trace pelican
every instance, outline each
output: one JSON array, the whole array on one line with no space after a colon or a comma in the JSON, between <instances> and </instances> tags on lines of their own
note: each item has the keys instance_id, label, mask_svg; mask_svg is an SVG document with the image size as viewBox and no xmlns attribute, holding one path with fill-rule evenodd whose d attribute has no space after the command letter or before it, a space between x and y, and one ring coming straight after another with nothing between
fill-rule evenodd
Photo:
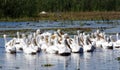
<instances>
[{"instance_id":1,"label":"pelican","mask_svg":"<svg viewBox=\"0 0 120 70\"><path fill-rule=\"evenodd\" d=\"M38 35L42 33L40 29L37 29L36 32L37 36Z\"/></svg>"},{"instance_id":2,"label":"pelican","mask_svg":"<svg viewBox=\"0 0 120 70\"><path fill-rule=\"evenodd\" d=\"M24 53L27 54L36 54L38 52L36 50L32 48L34 46L25 44L23 50Z\"/></svg>"},{"instance_id":3,"label":"pelican","mask_svg":"<svg viewBox=\"0 0 120 70\"><path fill-rule=\"evenodd\" d=\"M62 37L63 33L64 34L59 28L57 31L58 36L61 37Z\"/></svg>"},{"instance_id":4,"label":"pelican","mask_svg":"<svg viewBox=\"0 0 120 70\"><path fill-rule=\"evenodd\" d=\"M120 48L120 44L119 33L116 33L116 41L114 43L115 48Z\"/></svg>"},{"instance_id":5,"label":"pelican","mask_svg":"<svg viewBox=\"0 0 120 70\"><path fill-rule=\"evenodd\" d=\"M84 39L83 44L84 42L83 47L83 51L86 52L93 52L94 51L94 47L93 44L89 42L87 34L86 36L85 34Z\"/></svg>"},{"instance_id":6,"label":"pelican","mask_svg":"<svg viewBox=\"0 0 120 70\"><path fill-rule=\"evenodd\" d=\"M8 53L16 53L16 48L14 46L14 42L15 38L14 38L11 40L7 42L6 35L4 33L3 38L4 36L5 46L5 51Z\"/></svg>"},{"instance_id":7,"label":"pelican","mask_svg":"<svg viewBox=\"0 0 120 70\"><path fill-rule=\"evenodd\" d=\"M79 39L78 36L74 36L74 39L67 39L68 42L73 53L77 53L81 52L82 53L83 52L83 48L82 47L79 43ZM76 39L75 40L75 38L76 38Z\"/></svg>"},{"instance_id":8,"label":"pelican","mask_svg":"<svg viewBox=\"0 0 120 70\"><path fill-rule=\"evenodd\" d=\"M32 44L33 48L34 49L38 52L40 52L41 49L39 47L36 40L36 33L33 33L33 36L31 44Z\"/></svg>"},{"instance_id":9,"label":"pelican","mask_svg":"<svg viewBox=\"0 0 120 70\"><path fill-rule=\"evenodd\" d=\"M110 37L107 37L108 46L107 49L113 49L114 47L114 43L112 37L113 36L108 36Z\"/></svg>"},{"instance_id":10,"label":"pelican","mask_svg":"<svg viewBox=\"0 0 120 70\"><path fill-rule=\"evenodd\" d=\"M26 43L26 39L28 38L24 37L22 44L24 47L23 48L23 52L26 54L36 54L37 52L37 50L32 47L34 47L33 42L33 40L29 42L27 41Z\"/></svg>"},{"instance_id":11,"label":"pelican","mask_svg":"<svg viewBox=\"0 0 120 70\"><path fill-rule=\"evenodd\" d=\"M46 50L48 47L48 36L41 36L40 46L41 50L46 51Z\"/></svg>"},{"instance_id":12,"label":"pelican","mask_svg":"<svg viewBox=\"0 0 120 70\"><path fill-rule=\"evenodd\" d=\"M62 40L58 47L59 48L58 53L58 54L63 56L67 56L71 54L71 49L68 44L67 41L67 34L63 34L65 35L62 35Z\"/></svg>"},{"instance_id":13,"label":"pelican","mask_svg":"<svg viewBox=\"0 0 120 70\"><path fill-rule=\"evenodd\" d=\"M16 47L16 51L19 52L22 50L24 49L21 47L23 47L22 43L23 39L19 37L21 36L20 35L18 31L17 34L17 39L16 37L14 46Z\"/></svg>"},{"instance_id":14,"label":"pelican","mask_svg":"<svg viewBox=\"0 0 120 70\"><path fill-rule=\"evenodd\" d=\"M57 37L55 37L54 41L51 41L51 35L48 40L48 48L46 50L47 53L53 54L57 54L59 49L58 50L58 46Z\"/></svg>"}]
</instances>

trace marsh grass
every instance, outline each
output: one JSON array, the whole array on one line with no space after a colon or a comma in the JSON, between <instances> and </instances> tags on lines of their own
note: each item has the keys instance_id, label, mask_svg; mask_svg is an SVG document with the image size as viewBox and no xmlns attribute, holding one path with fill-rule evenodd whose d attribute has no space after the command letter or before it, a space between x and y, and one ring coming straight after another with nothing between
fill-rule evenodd
<instances>
[{"instance_id":1,"label":"marsh grass","mask_svg":"<svg viewBox=\"0 0 120 70\"><path fill-rule=\"evenodd\" d=\"M107 21L111 20L120 19L120 12L111 11L107 12L103 12L95 11L96 12L92 11L94 12L49 12L46 14L45 15L41 14L40 14L35 17L29 17L15 18L8 18L10 17L4 18L0 18L0 21L32 21L47 20L52 20L56 21L61 20L100 20Z\"/></svg>"}]
</instances>

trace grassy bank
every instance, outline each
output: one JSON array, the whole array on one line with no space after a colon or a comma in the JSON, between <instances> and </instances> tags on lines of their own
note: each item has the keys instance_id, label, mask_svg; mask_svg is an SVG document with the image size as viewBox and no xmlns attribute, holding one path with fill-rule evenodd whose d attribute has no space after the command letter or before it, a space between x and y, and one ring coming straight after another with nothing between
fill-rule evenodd
<instances>
[{"instance_id":1,"label":"grassy bank","mask_svg":"<svg viewBox=\"0 0 120 70\"><path fill-rule=\"evenodd\" d=\"M49 13L49 12L46 14L40 14L36 17L30 17L16 18L1 18L0 21L32 21L47 20L55 20L53 21L60 20L109 20L120 19L120 12L116 12L112 11L113 12L63 12L55 13L57 12L53 13Z\"/></svg>"}]
</instances>

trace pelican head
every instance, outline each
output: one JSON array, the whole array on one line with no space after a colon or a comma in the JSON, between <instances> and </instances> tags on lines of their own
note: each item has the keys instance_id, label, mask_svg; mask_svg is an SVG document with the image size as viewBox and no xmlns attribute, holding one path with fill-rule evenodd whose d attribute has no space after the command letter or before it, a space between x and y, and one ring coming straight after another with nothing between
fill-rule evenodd
<instances>
[{"instance_id":1,"label":"pelican head","mask_svg":"<svg viewBox=\"0 0 120 70\"><path fill-rule=\"evenodd\" d=\"M59 28L57 31L58 34L63 35L64 34Z\"/></svg>"},{"instance_id":2,"label":"pelican head","mask_svg":"<svg viewBox=\"0 0 120 70\"><path fill-rule=\"evenodd\" d=\"M116 33L116 39L119 40L119 33Z\"/></svg>"},{"instance_id":3,"label":"pelican head","mask_svg":"<svg viewBox=\"0 0 120 70\"><path fill-rule=\"evenodd\" d=\"M62 30L58 29L57 32L60 33L61 31Z\"/></svg>"},{"instance_id":4,"label":"pelican head","mask_svg":"<svg viewBox=\"0 0 120 70\"><path fill-rule=\"evenodd\" d=\"M40 34L41 33L40 29L37 29L36 32L36 34Z\"/></svg>"},{"instance_id":5,"label":"pelican head","mask_svg":"<svg viewBox=\"0 0 120 70\"><path fill-rule=\"evenodd\" d=\"M96 32L99 34L100 32L100 30L98 28Z\"/></svg>"},{"instance_id":6,"label":"pelican head","mask_svg":"<svg viewBox=\"0 0 120 70\"><path fill-rule=\"evenodd\" d=\"M69 38L69 37L67 33L65 33L64 36L64 38Z\"/></svg>"},{"instance_id":7,"label":"pelican head","mask_svg":"<svg viewBox=\"0 0 120 70\"><path fill-rule=\"evenodd\" d=\"M79 35L80 34L80 30L77 30L77 34Z\"/></svg>"},{"instance_id":8,"label":"pelican head","mask_svg":"<svg viewBox=\"0 0 120 70\"><path fill-rule=\"evenodd\" d=\"M82 33L84 37L86 34L85 32Z\"/></svg>"},{"instance_id":9,"label":"pelican head","mask_svg":"<svg viewBox=\"0 0 120 70\"><path fill-rule=\"evenodd\" d=\"M20 34L21 33L17 32L17 37L20 38Z\"/></svg>"},{"instance_id":10,"label":"pelican head","mask_svg":"<svg viewBox=\"0 0 120 70\"><path fill-rule=\"evenodd\" d=\"M57 32L52 33L55 35L57 35Z\"/></svg>"},{"instance_id":11,"label":"pelican head","mask_svg":"<svg viewBox=\"0 0 120 70\"><path fill-rule=\"evenodd\" d=\"M119 33L116 33L116 36L119 36Z\"/></svg>"},{"instance_id":12,"label":"pelican head","mask_svg":"<svg viewBox=\"0 0 120 70\"><path fill-rule=\"evenodd\" d=\"M17 32L17 35L19 35L19 32Z\"/></svg>"},{"instance_id":13,"label":"pelican head","mask_svg":"<svg viewBox=\"0 0 120 70\"><path fill-rule=\"evenodd\" d=\"M6 38L6 34L4 34L3 37Z\"/></svg>"},{"instance_id":14,"label":"pelican head","mask_svg":"<svg viewBox=\"0 0 120 70\"><path fill-rule=\"evenodd\" d=\"M22 38L25 38L26 37L24 33L22 34Z\"/></svg>"}]
</instances>

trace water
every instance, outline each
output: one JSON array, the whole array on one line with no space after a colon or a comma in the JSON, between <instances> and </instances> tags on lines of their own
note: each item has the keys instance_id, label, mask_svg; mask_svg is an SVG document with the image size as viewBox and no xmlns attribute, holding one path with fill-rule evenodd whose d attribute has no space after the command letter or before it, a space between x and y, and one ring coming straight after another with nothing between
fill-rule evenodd
<instances>
[{"instance_id":1,"label":"water","mask_svg":"<svg viewBox=\"0 0 120 70\"><path fill-rule=\"evenodd\" d=\"M73 53L69 56L61 56L53 54L47 54L43 52L41 52L35 55L27 55L23 53L19 53L13 54L5 53L4 48L4 41L2 37L0 39L0 70L120 70L120 61L119 61L115 58L120 57L120 49L110 50L98 48L92 53ZM106 33L114 35L116 32L120 32L120 24L119 26L120 21L118 20L113 20L111 21L90 21L55 21L57 22L52 21L48 21L30 22L0 22L0 35L7 34L9 41L11 38L11 36L16 36L16 31L20 31L22 33L27 33L33 32L37 29L39 28L44 31L49 31L54 32L56 28L61 28L61 29L65 28L64 31L65 32L69 33L76 34L76 30L81 29L81 27L84 32L87 28L90 28L91 30L87 32L93 32L97 29L99 28L101 30L105 31ZM71 31L71 28L73 28L75 29Z\"/></svg>"},{"instance_id":2,"label":"water","mask_svg":"<svg viewBox=\"0 0 120 70\"><path fill-rule=\"evenodd\" d=\"M1 58L0 61L0 70L119 70L120 68L120 62L119 62L115 59L120 55L120 51L116 50L118 51L110 50L103 50L99 49L94 52L92 53L77 54L73 53L69 56L61 56L52 54L48 54L42 53L34 55L27 55L22 53L12 54L4 53L0 53ZM51 64L51 66L47 66L49 67L43 66L46 64Z\"/></svg>"}]
</instances>

